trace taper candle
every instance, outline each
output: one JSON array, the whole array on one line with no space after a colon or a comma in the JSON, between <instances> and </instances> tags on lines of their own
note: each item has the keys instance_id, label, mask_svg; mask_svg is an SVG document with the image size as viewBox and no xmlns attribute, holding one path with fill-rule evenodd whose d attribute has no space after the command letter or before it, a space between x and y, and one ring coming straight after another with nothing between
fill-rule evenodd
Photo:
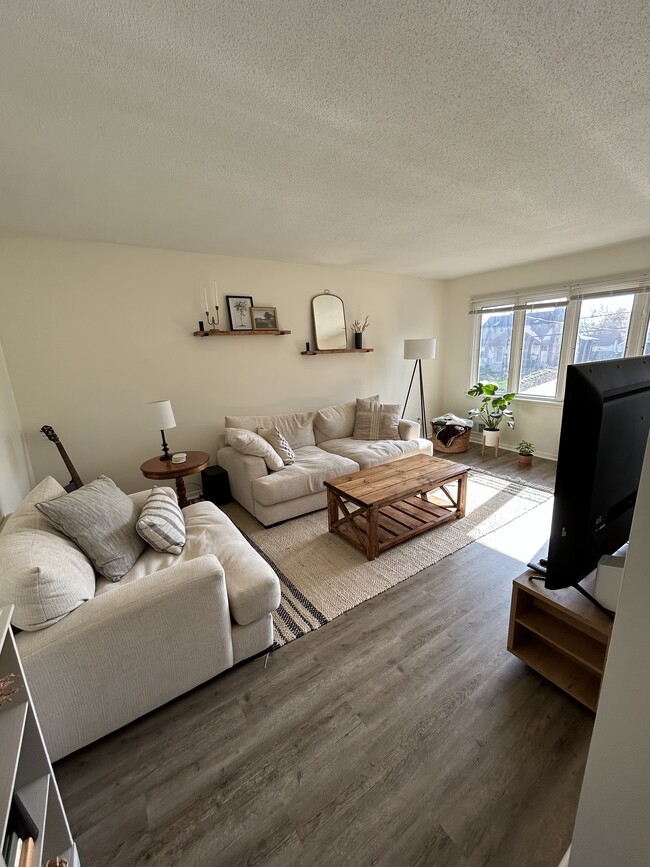
<instances>
[{"instance_id":1,"label":"taper candle","mask_svg":"<svg viewBox=\"0 0 650 867\"><path fill-rule=\"evenodd\" d=\"M204 299L206 315L209 310L208 304L207 291L206 287L202 287L204 288Z\"/></svg>"}]
</instances>

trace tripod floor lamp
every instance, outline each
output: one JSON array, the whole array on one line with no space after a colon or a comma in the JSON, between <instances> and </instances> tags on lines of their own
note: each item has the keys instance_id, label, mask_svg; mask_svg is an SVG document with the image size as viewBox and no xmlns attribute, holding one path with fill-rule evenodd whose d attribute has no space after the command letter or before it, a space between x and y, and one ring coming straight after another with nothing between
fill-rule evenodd
<instances>
[{"instance_id":1,"label":"tripod floor lamp","mask_svg":"<svg viewBox=\"0 0 650 867\"><path fill-rule=\"evenodd\" d=\"M404 341L404 359L415 359L413 371L402 414L402 418L404 418L408 402L416 371L419 371L420 405L422 428L421 436L425 437L429 436L426 413L422 369L422 359L434 359L436 356L436 339L411 339Z\"/></svg>"}]
</instances>

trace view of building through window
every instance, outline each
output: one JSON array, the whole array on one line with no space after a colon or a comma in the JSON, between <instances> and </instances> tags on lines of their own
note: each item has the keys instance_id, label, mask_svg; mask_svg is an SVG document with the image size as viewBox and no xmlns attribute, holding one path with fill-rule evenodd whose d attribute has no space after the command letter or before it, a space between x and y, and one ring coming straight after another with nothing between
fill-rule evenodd
<instances>
[{"instance_id":1,"label":"view of building through window","mask_svg":"<svg viewBox=\"0 0 650 867\"><path fill-rule=\"evenodd\" d=\"M483 382L493 382L498 384L500 390L506 390L509 370L513 323L513 312L502 312L500 313L482 313L481 318L481 328L479 352L478 381Z\"/></svg>"},{"instance_id":2,"label":"view of building through window","mask_svg":"<svg viewBox=\"0 0 650 867\"><path fill-rule=\"evenodd\" d=\"M518 392L522 394L550 397L556 397L558 375L562 344L566 308L538 309L527 311L525 317L519 385Z\"/></svg>"},{"instance_id":3,"label":"view of building through window","mask_svg":"<svg viewBox=\"0 0 650 867\"><path fill-rule=\"evenodd\" d=\"M583 300L581 305L574 361L576 363L625 357L625 353L634 296L630 294L613 298L596 298Z\"/></svg>"}]
</instances>

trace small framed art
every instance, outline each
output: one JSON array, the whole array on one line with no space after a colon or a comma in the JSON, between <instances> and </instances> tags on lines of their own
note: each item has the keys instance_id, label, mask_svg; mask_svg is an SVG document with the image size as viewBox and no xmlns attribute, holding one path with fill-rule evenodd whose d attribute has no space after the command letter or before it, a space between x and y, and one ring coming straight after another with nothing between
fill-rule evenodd
<instances>
[{"instance_id":1,"label":"small framed art","mask_svg":"<svg viewBox=\"0 0 650 867\"><path fill-rule=\"evenodd\" d=\"M277 310L273 307L251 307L251 313L253 326L253 330L278 330L277 317Z\"/></svg>"},{"instance_id":2,"label":"small framed art","mask_svg":"<svg viewBox=\"0 0 650 867\"><path fill-rule=\"evenodd\" d=\"M242 330L252 330L253 326L251 312L253 305L253 299L249 296L233 296L227 295L226 300L230 322L231 330L235 331Z\"/></svg>"}]
</instances>

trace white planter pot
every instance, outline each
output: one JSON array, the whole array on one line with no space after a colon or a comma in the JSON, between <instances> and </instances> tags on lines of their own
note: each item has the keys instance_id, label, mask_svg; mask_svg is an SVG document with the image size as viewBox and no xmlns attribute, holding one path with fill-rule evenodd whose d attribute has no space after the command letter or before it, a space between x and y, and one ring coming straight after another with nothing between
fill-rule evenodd
<instances>
[{"instance_id":1,"label":"white planter pot","mask_svg":"<svg viewBox=\"0 0 650 867\"><path fill-rule=\"evenodd\" d=\"M494 447L498 444L500 437L500 430L492 430L484 429L483 434L484 442L485 446L490 447Z\"/></svg>"}]
</instances>

